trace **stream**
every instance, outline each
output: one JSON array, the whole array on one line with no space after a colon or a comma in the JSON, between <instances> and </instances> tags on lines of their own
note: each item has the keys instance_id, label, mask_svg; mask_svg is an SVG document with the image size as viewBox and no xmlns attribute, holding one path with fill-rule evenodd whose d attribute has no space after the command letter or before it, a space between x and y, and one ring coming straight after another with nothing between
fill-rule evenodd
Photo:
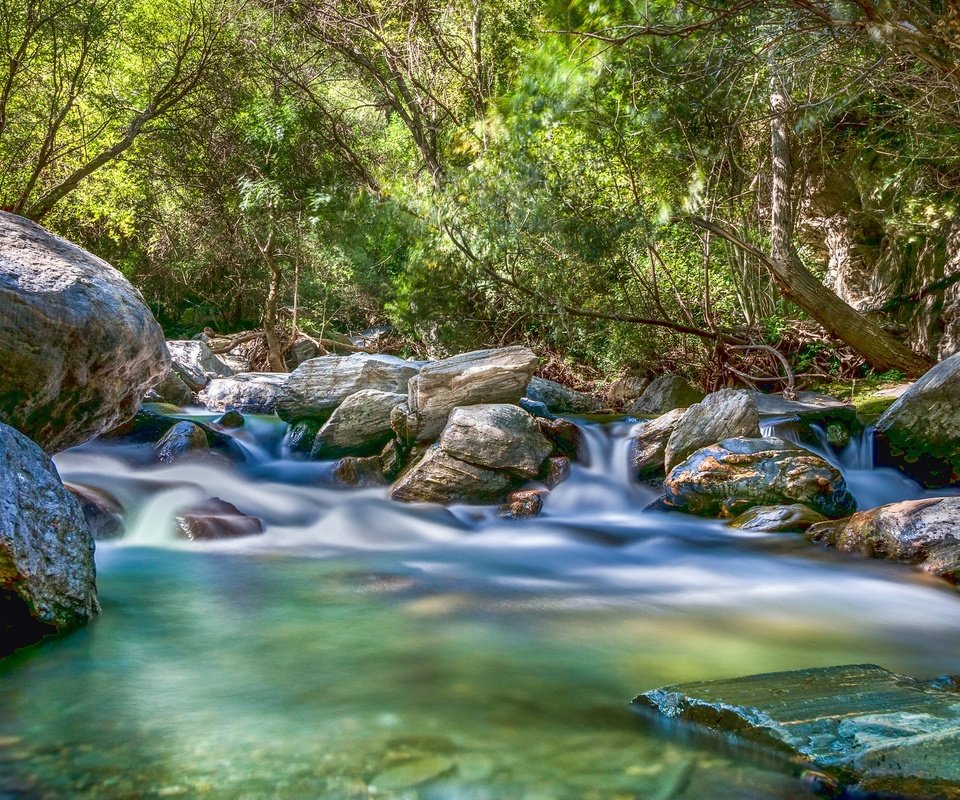
<instances>
[{"instance_id":1,"label":"stream","mask_svg":"<svg viewBox=\"0 0 960 800\"><path fill-rule=\"evenodd\" d=\"M272 418L252 418L236 436L248 459L243 464L150 465L142 447L96 442L57 455L63 480L108 490L125 508L127 536L97 545L98 580L103 613L95 624L0 660L0 798L395 798L433 800L589 800L813 797L796 769L709 742L679 739L634 716L628 703L636 694L667 683L848 663L870 663L921 677L960 673L960 598L953 588L905 567L829 553L795 534L743 534L718 522L644 509L656 496L628 475L629 422L581 423L591 459L548 496L540 518L502 521L488 508L407 506L387 500L386 489L341 490L331 483L331 464L294 461L283 452L284 425ZM895 471L872 469L868 435L837 453L823 440L816 449L840 466L861 508L923 495L919 487ZM186 543L173 535L176 510L214 495L265 521L264 535L226 541ZM767 420L765 433L795 439L790 421Z\"/></svg>"}]
</instances>

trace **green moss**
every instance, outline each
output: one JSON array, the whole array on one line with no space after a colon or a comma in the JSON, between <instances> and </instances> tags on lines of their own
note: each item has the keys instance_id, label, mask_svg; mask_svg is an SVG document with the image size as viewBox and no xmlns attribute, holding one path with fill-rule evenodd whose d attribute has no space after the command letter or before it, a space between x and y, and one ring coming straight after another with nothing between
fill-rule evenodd
<instances>
[{"instance_id":1,"label":"green moss","mask_svg":"<svg viewBox=\"0 0 960 800\"><path fill-rule=\"evenodd\" d=\"M895 402L896 397L886 393L902 382L888 380L885 375L852 381L836 382L815 387L815 390L853 404L857 411L858 416L864 421L871 422L880 416L891 405Z\"/></svg>"}]
</instances>

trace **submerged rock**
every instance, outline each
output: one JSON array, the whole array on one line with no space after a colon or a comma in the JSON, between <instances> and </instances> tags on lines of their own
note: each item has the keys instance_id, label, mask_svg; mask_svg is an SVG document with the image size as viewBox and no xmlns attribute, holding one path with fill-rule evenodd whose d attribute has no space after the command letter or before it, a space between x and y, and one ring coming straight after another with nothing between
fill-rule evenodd
<instances>
[{"instance_id":1,"label":"submerged rock","mask_svg":"<svg viewBox=\"0 0 960 800\"><path fill-rule=\"evenodd\" d=\"M572 389L560 383L536 376L532 376L526 390L526 397L536 402L540 402L553 414L589 414L598 412L603 408L603 404L599 399L587 394Z\"/></svg>"},{"instance_id":2,"label":"submerged rock","mask_svg":"<svg viewBox=\"0 0 960 800\"><path fill-rule=\"evenodd\" d=\"M674 375L665 375L657 378L650 383L640 398L627 409L627 413L634 415L661 415L678 408L686 408L704 399L704 393L693 387L681 377Z\"/></svg>"},{"instance_id":3,"label":"submerged rock","mask_svg":"<svg viewBox=\"0 0 960 800\"><path fill-rule=\"evenodd\" d=\"M311 451L311 459L331 459L349 455L365 456L377 453L392 439L391 416L393 409L405 402L407 395L371 389L365 389L348 396L317 432Z\"/></svg>"},{"instance_id":4,"label":"submerged rock","mask_svg":"<svg viewBox=\"0 0 960 800\"><path fill-rule=\"evenodd\" d=\"M70 629L86 622L99 611L94 560L94 542L78 502L63 485L52 462L35 443L9 426L0 423L0 613L0 656L53 632Z\"/></svg>"},{"instance_id":5,"label":"submerged rock","mask_svg":"<svg viewBox=\"0 0 960 800\"><path fill-rule=\"evenodd\" d=\"M284 387L288 377L286 373L248 372L234 375L230 377L212 379L197 397L210 411L223 412L234 410L245 413L262 414L270 414L274 412L278 396Z\"/></svg>"},{"instance_id":6,"label":"submerged rock","mask_svg":"<svg viewBox=\"0 0 960 800\"><path fill-rule=\"evenodd\" d=\"M307 454L311 452L316 435L322 424L314 420L302 420L290 425L284 439L284 445L290 452Z\"/></svg>"},{"instance_id":7,"label":"submerged rock","mask_svg":"<svg viewBox=\"0 0 960 800\"><path fill-rule=\"evenodd\" d=\"M876 424L877 444L877 458L879 462L899 467L927 487L936 488L955 482L960 472L960 352L937 364L904 393L885 411Z\"/></svg>"},{"instance_id":8,"label":"submerged rock","mask_svg":"<svg viewBox=\"0 0 960 800\"><path fill-rule=\"evenodd\" d=\"M542 511L544 490L529 489L511 492L508 496L506 502L498 508L497 515L502 519L523 519L535 517Z\"/></svg>"},{"instance_id":9,"label":"submerged rock","mask_svg":"<svg viewBox=\"0 0 960 800\"><path fill-rule=\"evenodd\" d=\"M332 475L335 482L341 485L357 488L364 488L374 486L384 486L386 482L379 457L375 456L362 458L353 456L348 456L337 461L333 468Z\"/></svg>"},{"instance_id":10,"label":"submerged rock","mask_svg":"<svg viewBox=\"0 0 960 800\"><path fill-rule=\"evenodd\" d=\"M665 474L665 459L667 444L673 432L686 410L681 408L673 410L638 426L631 442L632 463L635 477L642 482L657 479L662 479Z\"/></svg>"},{"instance_id":11,"label":"submerged rock","mask_svg":"<svg viewBox=\"0 0 960 800\"><path fill-rule=\"evenodd\" d=\"M483 504L501 502L516 480L509 473L481 467L454 457L435 444L428 449L422 459L407 470L393 486L390 494L393 499L408 502L432 502L444 504L461 503Z\"/></svg>"},{"instance_id":12,"label":"submerged rock","mask_svg":"<svg viewBox=\"0 0 960 800\"><path fill-rule=\"evenodd\" d=\"M26 219L0 211L0 355L0 420L13 426L51 453L86 441L132 417L147 391L162 378L170 364L161 329L138 293L111 265Z\"/></svg>"},{"instance_id":13,"label":"submerged rock","mask_svg":"<svg viewBox=\"0 0 960 800\"><path fill-rule=\"evenodd\" d=\"M520 477L534 477L539 473L541 466L552 449L552 445L540 432L534 419L518 406L507 404L484 404L454 409L439 440L440 448L453 457L485 468L508 471Z\"/></svg>"},{"instance_id":14,"label":"submerged rock","mask_svg":"<svg viewBox=\"0 0 960 800\"><path fill-rule=\"evenodd\" d=\"M454 407L481 404L517 403L524 394L537 363L535 354L526 347L513 346L495 349L470 352L427 364L409 381L408 400L403 418L396 417L394 428L403 440L412 443L433 441L440 435Z\"/></svg>"},{"instance_id":15,"label":"submerged rock","mask_svg":"<svg viewBox=\"0 0 960 800\"><path fill-rule=\"evenodd\" d=\"M65 484L66 488L78 501L89 530L96 541L116 539L122 537L125 530L122 507L114 498L101 489L71 484Z\"/></svg>"},{"instance_id":16,"label":"submerged rock","mask_svg":"<svg viewBox=\"0 0 960 800\"><path fill-rule=\"evenodd\" d=\"M760 438L759 417L754 397L749 392L727 389L710 394L703 401L688 408L676 425L668 440L665 450L665 471L669 472L697 450L729 438L742 437L753 439Z\"/></svg>"},{"instance_id":17,"label":"submerged rock","mask_svg":"<svg viewBox=\"0 0 960 800\"><path fill-rule=\"evenodd\" d=\"M846 519L818 524L808 530L807 535L814 541L825 543L845 552L856 552L869 557L891 559L916 566L929 573L944 577L954 582L960 581L960 497L942 497L898 502L859 512Z\"/></svg>"},{"instance_id":18,"label":"submerged rock","mask_svg":"<svg viewBox=\"0 0 960 800\"><path fill-rule=\"evenodd\" d=\"M196 456L209 453L207 436L204 430L196 424L188 421L180 421L168 429L156 446L156 457L159 462L169 464L191 455Z\"/></svg>"},{"instance_id":19,"label":"submerged rock","mask_svg":"<svg viewBox=\"0 0 960 800\"><path fill-rule=\"evenodd\" d=\"M753 506L803 504L828 517L842 517L855 510L855 504L839 471L820 457L791 443L777 439L731 438L697 451L668 475L664 483L666 506L705 516L738 515Z\"/></svg>"},{"instance_id":20,"label":"submerged rock","mask_svg":"<svg viewBox=\"0 0 960 800\"><path fill-rule=\"evenodd\" d=\"M363 390L374 390L382 392L406 394L409 380L421 370L421 364L404 360L394 356L358 353L348 356L325 356L308 360L290 374L277 401L276 410L281 419L291 422L307 419L325 422L336 408L349 396Z\"/></svg>"},{"instance_id":21,"label":"submerged rock","mask_svg":"<svg viewBox=\"0 0 960 800\"><path fill-rule=\"evenodd\" d=\"M636 697L633 705L638 711L725 737L760 746L823 770L840 785L871 796L929 798L960 797L960 706L956 694L873 665L852 665L748 676L740 678L667 686Z\"/></svg>"},{"instance_id":22,"label":"submerged rock","mask_svg":"<svg viewBox=\"0 0 960 800\"><path fill-rule=\"evenodd\" d=\"M761 532L801 532L806 530L812 525L827 520L822 514L802 504L793 504L789 505L765 506L756 506L739 515L730 522L730 526L743 530Z\"/></svg>"},{"instance_id":23,"label":"submerged rock","mask_svg":"<svg viewBox=\"0 0 960 800\"><path fill-rule=\"evenodd\" d=\"M190 540L209 540L263 534L263 524L259 518L247 515L240 511L232 504L214 496L180 512L175 519L179 535Z\"/></svg>"}]
</instances>

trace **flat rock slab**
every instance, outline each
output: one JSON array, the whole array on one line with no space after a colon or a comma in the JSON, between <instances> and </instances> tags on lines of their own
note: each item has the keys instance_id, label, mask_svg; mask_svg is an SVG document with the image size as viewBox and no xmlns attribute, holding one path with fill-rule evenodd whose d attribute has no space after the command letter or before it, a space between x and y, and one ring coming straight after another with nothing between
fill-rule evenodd
<instances>
[{"instance_id":1,"label":"flat rock slab","mask_svg":"<svg viewBox=\"0 0 960 800\"><path fill-rule=\"evenodd\" d=\"M756 675L726 680L680 684L653 690L637 697L633 705L639 710L760 745L816 767L835 777L841 784L894 797L960 798L960 696L954 687L942 688L868 664L833 667Z\"/></svg>"},{"instance_id":2,"label":"flat rock slab","mask_svg":"<svg viewBox=\"0 0 960 800\"><path fill-rule=\"evenodd\" d=\"M753 395L759 414L764 417L795 416L802 418L824 419L843 418L856 418L856 408L850 404L833 397L814 392L798 392L794 400L785 399L782 394L767 394L756 391Z\"/></svg>"}]
</instances>

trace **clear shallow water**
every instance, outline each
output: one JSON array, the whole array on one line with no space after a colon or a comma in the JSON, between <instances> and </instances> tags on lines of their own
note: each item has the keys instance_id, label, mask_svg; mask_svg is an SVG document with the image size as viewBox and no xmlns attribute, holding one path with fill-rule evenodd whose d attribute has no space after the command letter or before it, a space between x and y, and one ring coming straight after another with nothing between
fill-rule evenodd
<instances>
[{"instance_id":1,"label":"clear shallow water","mask_svg":"<svg viewBox=\"0 0 960 800\"><path fill-rule=\"evenodd\" d=\"M343 491L329 487L329 465L300 464L281 457L279 427L256 420L246 465L148 467L131 448L90 446L63 454L56 460L65 480L109 489L128 511L127 539L97 546L103 616L90 627L0 661L0 797L423 798L611 798L809 798L808 789L780 765L748 761L742 755L672 738L632 717L626 705L638 692L676 681L823 665L869 662L923 677L960 672L960 599L951 588L897 566L840 557L806 545L802 537L744 535L708 521L642 510L654 493L627 480L626 423L586 428L592 460L552 493L539 520L503 522L482 509L411 508L389 502L383 490ZM170 533L175 510L212 494L265 519L264 536L207 544L177 542ZM920 491L896 474L867 470L847 454L831 454L848 472L855 494L892 500Z\"/></svg>"}]
</instances>

